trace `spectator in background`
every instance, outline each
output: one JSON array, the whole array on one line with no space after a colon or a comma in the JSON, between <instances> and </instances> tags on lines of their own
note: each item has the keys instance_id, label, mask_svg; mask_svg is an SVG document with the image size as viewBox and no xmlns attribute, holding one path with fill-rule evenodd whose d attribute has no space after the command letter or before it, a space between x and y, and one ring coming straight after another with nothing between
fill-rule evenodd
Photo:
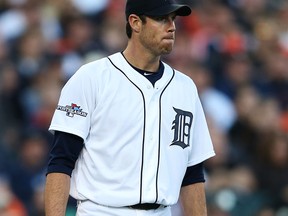
<instances>
[{"instance_id":1,"label":"spectator in background","mask_svg":"<svg viewBox=\"0 0 288 216\"><path fill-rule=\"evenodd\" d=\"M220 130L227 132L230 128L234 122L236 117L236 113L234 105L232 100L226 95L222 92L216 89L213 85L212 75L210 70L202 64L196 62L192 62L188 61L182 70L189 76L193 79L198 89L201 101L206 114L216 125Z\"/></svg>"},{"instance_id":2,"label":"spectator in background","mask_svg":"<svg viewBox=\"0 0 288 216\"><path fill-rule=\"evenodd\" d=\"M20 10L17 8L11 7L10 9L8 6L8 9L3 11L0 15L0 31L1 37L4 41L10 45L12 45L13 41L17 40L18 37L22 35L25 30L27 25L24 13Z\"/></svg>"},{"instance_id":3,"label":"spectator in background","mask_svg":"<svg viewBox=\"0 0 288 216\"><path fill-rule=\"evenodd\" d=\"M21 104L19 95L21 90L19 84L20 82L19 75L17 72L15 67L12 62L5 62L7 63L0 66L0 105L1 103L0 110L0 137L7 127L12 125L16 126L21 124L23 120L23 111L21 108Z\"/></svg>"},{"instance_id":4,"label":"spectator in background","mask_svg":"<svg viewBox=\"0 0 288 216\"><path fill-rule=\"evenodd\" d=\"M241 89L242 86L250 85L254 86L253 67L250 61L247 56L243 55L236 55L230 57L225 60L227 61L223 64L223 68L222 75L221 74L219 78L216 78L216 81L215 86L222 92L223 92L229 97L233 100L235 99L235 96L238 89Z\"/></svg>"},{"instance_id":5,"label":"spectator in background","mask_svg":"<svg viewBox=\"0 0 288 216\"><path fill-rule=\"evenodd\" d=\"M28 212L27 212L23 203L14 195L12 190L10 187L9 182L7 178L0 174L0 195L1 193L0 200L0 215L3 216L29 216Z\"/></svg>"},{"instance_id":6,"label":"spectator in background","mask_svg":"<svg viewBox=\"0 0 288 216\"><path fill-rule=\"evenodd\" d=\"M98 14L102 12L107 6L109 2L109 0L100 0L96 1L92 0L72 0L72 3L81 13L92 17L96 15L94 14Z\"/></svg>"},{"instance_id":7,"label":"spectator in background","mask_svg":"<svg viewBox=\"0 0 288 216\"><path fill-rule=\"evenodd\" d=\"M47 161L47 156L49 146L48 142L45 138L44 134L38 132L34 132L28 131L26 135L23 136L19 145L19 149L18 156L11 166L11 170L8 171L11 187L15 194L24 204L27 210L29 215L33 215L36 210L34 201L33 197L37 191L36 189L39 187L40 183L45 184L45 168Z\"/></svg>"},{"instance_id":8,"label":"spectator in background","mask_svg":"<svg viewBox=\"0 0 288 216\"><path fill-rule=\"evenodd\" d=\"M0 35L0 69L3 65L7 64L8 61L9 63L9 51L10 51L9 47L1 34Z\"/></svg>"},{"instance_id":9,"label":"spectator in background","mask_svg":"<svg viewBox=\"0 0 288 216\"><path fill-rule=\"evenodd\" d=\"M265 59L264 58L265 64L265 69L267 81L267 84L269 92L269 96L274 98L278 101L280 106L282 110L284 110L288 108L288 74L287 70L288 66L287 56L284 56L278 53L274 53L272 52L271 54L267 55Z\"/></svg>"},{"instance_id":10,"label":"spectator in background","mask_svg":"<svg viewBox=\"0 0 288 216\"><path fill-rule=\"evenodd\" d=\"M62 39L57 42L55 48L54 52L55 52L61 55L62 63L62 70L66 79L70 78L76 69L80 67L89 53L95 50L99 49L99 44L92 39L94 36L92 25L90 21L86 18L81 15L68 15L62 18L62 25L64 26L63 31L63 35Z\"/></svg>"},{"instance_id":11,"label":"spectator in background","mask_svg":"<svg viewBox=\"0 0 288 216\"><path fill-rule=\"evenodd\" d=\"M50 122L53 111L57 103L60 92L60 88L61 89L65 80L65 76L62 72L61 67L61 60L56 58L52 59L47 60L47 62L37 76L35 75L31 81L29 86L23 89L21 96L21 104L23 108L26 122L28 126L34 127L45 130L48 126Z\"/></svg>"},{"instance_id":12,"label":"spectator in background","mask_svg":"<svg viewBox=\"0 0 288 216\"><path fill-rule=\"evenodd\" d=\"M257 160L253 168L258 180L259 184L260 190L264 193L267 200L267 204L276 211L283 206L288 206L288 138L287 134L280 133L276 131L270 131L262 135L257 147L258 147L256 156Z\"/></svg>"},{"instance_id":13,"label":"spectator in background","mask_svg":"<svg viewBox=\"0 0 288 216\"><path fill-rule=\"evenodd\" d=\"M42 33L36 28L29 28L19 39L16 50L15 60L17 63L17 70L21 77L22 84L24 88L30 85L34 77L40 72L42 67L44 66L47 59L47 55L46 51L45 42Z\"/></svg>"},{"instance_id":14,"label":"spectator in background","mask_svg":"<svg viewBox=\"0 0 288 216\"><path fill-rule=\"evenodd\" d=\"M256 145L258 136L255 128L251 121L252 115L255 109L257 111L261 100L261 96L259 94L253 86L247 85L249 86L244 86L237 90L237 94L236 94L234 102L236 109L237 113L237 117L234 123L228 132L228 137L231 148L230 156L232 160L231 163L235 165L243 164L243 163L247 164L251 164L254 159Z\"/></svg>"}]
</instances>

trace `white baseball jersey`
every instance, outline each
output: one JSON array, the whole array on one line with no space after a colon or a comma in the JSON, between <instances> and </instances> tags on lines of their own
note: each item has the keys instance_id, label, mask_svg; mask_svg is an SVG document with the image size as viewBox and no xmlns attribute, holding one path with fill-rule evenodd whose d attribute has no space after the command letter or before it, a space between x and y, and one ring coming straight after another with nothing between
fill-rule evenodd
<instances>
[{"instance_id":1,"label":"white baseball jersey","mask_svg":"<svg viewBox=\"0 0 288 216\"><path fill-rule=\"evenodd\" d=\"M138 203L157 203L165 205L174 205L178 199L182 181L187 167L195 165L213 156L214 152L202 107L193 81L188 77L164 63L164 75L153 85L145 77L133 69L120 52L108 57L84 65L71 77L62 90L59 102L51 123L50 130L56 130L74 134L84 139L84 147L77 161L71 177L71 195L78 200L88 199L98 204L117 207L132 205Z\"/></svg>"}]
</instances>

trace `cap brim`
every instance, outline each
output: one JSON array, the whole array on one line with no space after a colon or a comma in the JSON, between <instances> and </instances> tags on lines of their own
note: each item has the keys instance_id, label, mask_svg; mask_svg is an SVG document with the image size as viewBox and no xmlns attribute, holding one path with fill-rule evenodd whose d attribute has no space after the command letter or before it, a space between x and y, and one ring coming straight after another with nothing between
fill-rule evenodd
<instances>
[{"instance_id":1,"label":"cap brim","mask_svg":"<svg viewBox=\"0 0 288 216\"><path fill-rule=\"evenodd\" d=\"M171 5L167 5L148 12L145 12L145 15L152 16L162 16L167 15L174 12L179 16L186 16L190 15L192 11L190 7L186 5L173 4Z\"/></svg>"}]
</instances>

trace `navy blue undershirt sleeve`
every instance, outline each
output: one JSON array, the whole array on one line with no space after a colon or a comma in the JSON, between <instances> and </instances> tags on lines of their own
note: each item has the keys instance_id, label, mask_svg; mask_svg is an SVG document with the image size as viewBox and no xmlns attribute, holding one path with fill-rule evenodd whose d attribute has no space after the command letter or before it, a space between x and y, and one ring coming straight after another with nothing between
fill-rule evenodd
<instances>
[{"instance_id":1,"label":"navy blue undershirt sleeve","mask_svg":"<svg viewBox=\"0 0 288 216\"><path fill-rule=\"evenodd\" d=\"M182 187L185 186L192 184L201 182L205 182L204 173L204 169L203 162L198 164L197 164L193 166L188 167L185 174L184 178L182 182Z\"/></svg>"},{"instance_id":2,"label":"navy blue undershirt sleeve","mask_svg":"<svg viewBox=\"0 0 288 216\"><path fill-rule=\"evenodd\" d=\"M83 140L81 137L71 134L63 132L57 131L55 131L53 142L53 145L50 152L48 165L47 170L47 174L56 172L58 173L62 173L66 174L70 176L75 166L76 161L84 145Z\"/></svg>"}]
</instances>

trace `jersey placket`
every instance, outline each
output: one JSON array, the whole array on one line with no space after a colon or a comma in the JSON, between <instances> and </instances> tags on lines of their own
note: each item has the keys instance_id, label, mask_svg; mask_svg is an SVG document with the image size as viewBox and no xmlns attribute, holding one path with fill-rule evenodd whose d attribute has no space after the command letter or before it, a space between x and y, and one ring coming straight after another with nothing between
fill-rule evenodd
<instances>
[{"instance_id":1,"label":"jersey placket","mask_svg":"<svg viewBox=\"0 0 288 216\"><path fill-rule=\"evenodd\" d=\"M157 196L157 178L159 158L159 147L158 143L159 131L159 90L147 84L147 93L145 94L146 106L146 118L145 139L143 151L143 159L142 164L143 162L142 180L141 178L142 184L142 195L141 202L156 202Z\"/></svg>"}]
</instances>

